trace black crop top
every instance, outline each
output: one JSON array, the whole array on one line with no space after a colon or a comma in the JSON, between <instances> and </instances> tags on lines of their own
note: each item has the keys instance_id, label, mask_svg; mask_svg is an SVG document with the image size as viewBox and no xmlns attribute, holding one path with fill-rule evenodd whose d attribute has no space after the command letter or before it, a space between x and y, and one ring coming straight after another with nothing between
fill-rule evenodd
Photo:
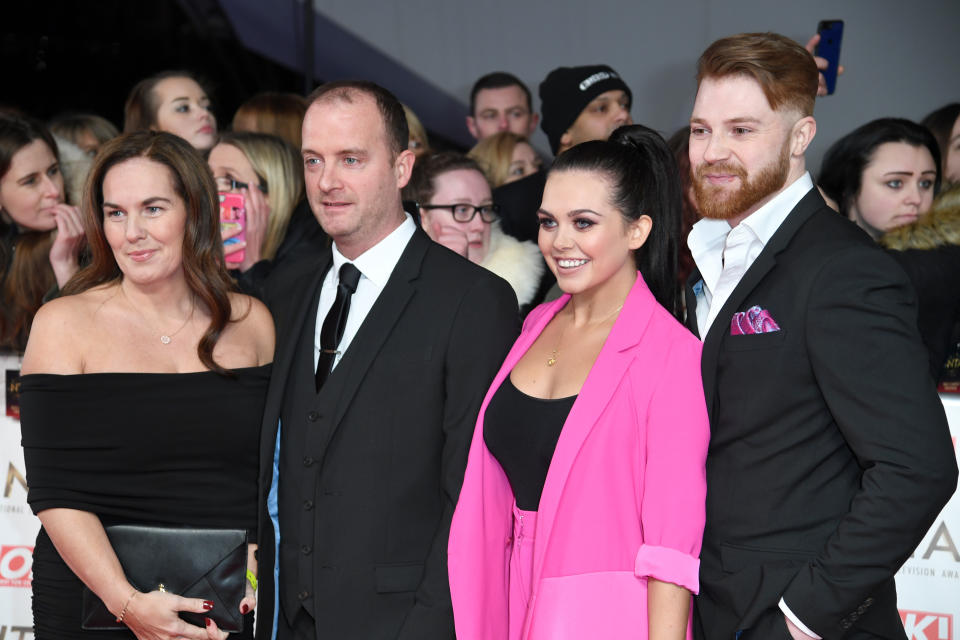
<instances>
[{"instance_id":1,"label":"black crop top","mask_svg":"<svg viewBox=\"0 0 960 640\"><path fill-rule=\"evenodd\" d=\"M518 508L528 511L537 511L550 463L563 426L577 396L555 399L543 399L529 396L518 390L508 376L491 399L484 417L483 433L486 446L502 466L513 490Z\"/></svg>"}]
</instances>

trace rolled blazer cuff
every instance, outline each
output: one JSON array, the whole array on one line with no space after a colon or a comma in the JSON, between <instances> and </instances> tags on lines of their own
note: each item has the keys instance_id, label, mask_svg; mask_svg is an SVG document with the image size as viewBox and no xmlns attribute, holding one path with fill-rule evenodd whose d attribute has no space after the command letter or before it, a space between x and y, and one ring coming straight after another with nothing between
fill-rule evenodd
<instances>
[{"instance_id":1,"label":"rolled blazer cuff","mask_svg":"<svg viewBox=\"0 0 960 640\"><path fill-rule=\"evenodd\" d=\"M669 547L658 546L643 544L637 554L635 564L635 576L640 577L650 577L665 582L669 582L685 588L695 594L699 593L699 558Z\"/></svg>"}]
</instances>

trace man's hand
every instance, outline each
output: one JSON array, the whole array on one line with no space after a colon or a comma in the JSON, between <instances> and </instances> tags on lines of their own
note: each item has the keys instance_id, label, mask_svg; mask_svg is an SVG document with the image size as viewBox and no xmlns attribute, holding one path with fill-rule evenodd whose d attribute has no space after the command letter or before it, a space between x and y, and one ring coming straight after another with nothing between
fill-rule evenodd
<instances>
[{"instance_id":1,"label":"man's hand","mask_svg":"<svg viewBox=\"0 0 960 640\"><path fill-rule=\"evenodd\" d=\"M827 90L825 77L822 72L830 66L826 59L815 55L815 49L820 40L820 34L814 34L806 44L805 49L813 55L818 69L820 70L817 95L822 96L827 95ZM844 74L844 69L843 65L838 65L837 76Z\"/></svg>"}]
</instances>

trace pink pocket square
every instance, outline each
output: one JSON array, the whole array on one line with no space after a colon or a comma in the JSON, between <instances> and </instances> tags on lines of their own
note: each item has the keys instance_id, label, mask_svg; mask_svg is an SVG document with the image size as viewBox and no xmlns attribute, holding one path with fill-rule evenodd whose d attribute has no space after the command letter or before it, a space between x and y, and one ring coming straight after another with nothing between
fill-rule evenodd
<instances>
[{"instance_id":1,"label":"pink pocket square","mask_svg":"<svg viewBox=\"0 0 960 640\"><path fill-rule=\"evenodd\" d=\"M754 306L746 311L735 313L731 320L731 335L743 335L774 332L781 330L768 311L758 306Z\"/></svg>"}]
</instances>

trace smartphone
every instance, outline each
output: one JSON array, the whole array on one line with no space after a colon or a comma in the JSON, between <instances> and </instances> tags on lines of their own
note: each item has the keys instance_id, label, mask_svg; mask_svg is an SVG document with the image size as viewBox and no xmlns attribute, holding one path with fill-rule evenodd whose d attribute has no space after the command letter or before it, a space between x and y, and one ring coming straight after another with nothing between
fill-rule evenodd
<instances>
[{"instance_id":1,"label":"smartphone","mask_svg":"<svg viewBox=\"0 0 960 640\"><path fill-rule=\"evenodd\" d=\"M827 95L832 95L835 91L844 24L843 20L821 20L818 25L817 32L820 36L820 40L815 49L815 55L824 58L828 61L828 67L822 71L826 80Z\"/></svg>"},{"instance_id":2,"label":"smartphone","mask_svg":"<svg viewBox=\"0 0 960 640\"><path fill-rule=\"evenodd\" d=\"M245 203L243 195L232 193L219 193L220 217L221 230L240 227L241 231L224 242L224 248L227 249L230 245L245 241ZM241 249L225 256L225 261L229 263L241 263L245 257L245 250Z\"/></svg>"}]
</instances>

